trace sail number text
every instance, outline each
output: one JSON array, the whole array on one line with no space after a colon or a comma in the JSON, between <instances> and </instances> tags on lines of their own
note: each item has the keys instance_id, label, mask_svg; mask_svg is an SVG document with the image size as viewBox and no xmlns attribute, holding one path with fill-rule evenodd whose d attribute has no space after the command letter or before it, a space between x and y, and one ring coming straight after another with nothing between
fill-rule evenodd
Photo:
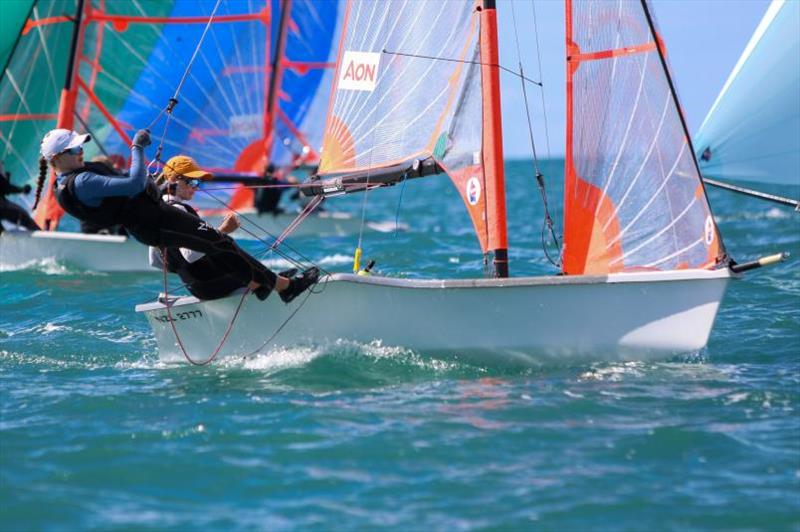
<instances>
[{"instance_id":1,"label":"sail number text","mask_svg":"<svg viewBox=\"0 0 800 532\"><path fill-rule=\"evenodd\" d=\"M203 317L202 311L198 310L193 310L191 311L172 313L172 320L168 314L152 317L156 320L162 323L167 323L171 321L179 321Z\"/></svg>"}]
</instances>

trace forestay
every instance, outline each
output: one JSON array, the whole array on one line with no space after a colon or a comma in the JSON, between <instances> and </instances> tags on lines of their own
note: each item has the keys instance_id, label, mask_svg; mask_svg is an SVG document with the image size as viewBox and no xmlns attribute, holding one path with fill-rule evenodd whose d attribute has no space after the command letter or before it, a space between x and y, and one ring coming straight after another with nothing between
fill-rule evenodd
<instances>
[{"instance_id":1,"label":"forestay","mask_svg":"<svg viewBox=\"0 0 800 532\"><path fill-rule=\"evenodd\" d=\"M565 204L565 227L563 269L566 274L600 274L625 271L712 268L721 260L724 252L680 115L659 50L666 55L657 32L651 30L645 1L568 0L566 5L567 43L567 138Z\"/></svg>"}]
</instances>

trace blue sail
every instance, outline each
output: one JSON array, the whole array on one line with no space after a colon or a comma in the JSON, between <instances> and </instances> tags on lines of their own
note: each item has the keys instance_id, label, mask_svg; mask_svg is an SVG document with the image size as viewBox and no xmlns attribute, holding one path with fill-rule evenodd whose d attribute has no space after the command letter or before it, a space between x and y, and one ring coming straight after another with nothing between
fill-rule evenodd
<instances>
[{"instance_id":1,"label":"blue sail","mask_svg":"<svg viewBox=\"0 0 800 532\"><path fill-rule=\"evenodd\" d=\"M796 196L800 187L800 1L773 0L697 133L694 142L699 164L704 176L725 180L746 181L757 183L793 186L792 194Z\"/></svg>"}]
</instances>

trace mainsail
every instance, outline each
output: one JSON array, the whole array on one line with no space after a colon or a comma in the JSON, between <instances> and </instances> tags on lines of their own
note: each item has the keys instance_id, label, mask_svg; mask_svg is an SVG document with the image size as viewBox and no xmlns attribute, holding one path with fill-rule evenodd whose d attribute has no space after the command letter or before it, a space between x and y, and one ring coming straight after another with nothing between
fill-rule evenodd
<instances>
[{"instance_id":1,"label":"mainsail","mask_svg":"<svg viewBox=\"0 0 800 532\"><path fill-rule=\"evenodd\" d=\"M483 252L505 250L505 200L502 185L502 145L499 138L499 112L484 106L485 92L497 90L497 52L490 37L496 37L494 9L484 9L485 2L414 0L391 2L349 1L339 52L337 71L325 132L320 172L325 176L366 172L375 176L415 161L432 160L450 176L460 193L473 222ZM500 106L498 93L491 104Z\"/></svg>"},{"instance_id":2,"label":"mainsail","mask_svg":"<svg viewBox=\"0 0 800 532\"><path fill-rule=\"evenodd\" d=\"M773 0L698 131L694 142L702 175L714 178L791 185L800 188L800 1Z\"/></svg>"},{"instance_id":3,"label":"mainsail","mask_svg":"<svg viewBox=\"0 0 800 532\"><path fill-rule=\"evenodd\" d=\"M130 139L137 128L146 126L164 109L180 80L214 8L216 1L179 0L162 2L90 0L38 0L31 3L32 8L0 82L0 130L3 158L12 172L36 178L38 139L58 122L60 126L88 130L98 142L95 146L109 154L127 155ZM320 103L327 99L324 80L340 9L339 2L316 3L311 0L222 1L180 95L165 142L164 159L181 152L191 154L203 166L221 173L260 175L268 162L287 163L300 156L313 161L321 134L306 133L306 126L321 132ZM39 217L56 223L60 215L54 202L46 200ZM69 76L70 50L68 44L77 30L73 74ZM276 57L280 24L284 24L282 55ZM162 122L155 124L153 134L158 142ZM271 88L270 83L279 68L280 82ZM273 114L268 112L270 91L274 96ZM71 90L62 95L65 79Z\"/></svg>"},{"instance_id":4,"label":"mainsail","mask_svg":"<svg viewBox=\"0 0 800 532\"><path fill-rule=\"evenodd\" d=\"M723 258L724 250L712 216L669 76L663 46L646 2L637 0L591 0L576 2L566 0L567 68L567 133L563 272L569 274L605 274L615 272L693 268L713 268Z\"/></svg>"}]
</instances>

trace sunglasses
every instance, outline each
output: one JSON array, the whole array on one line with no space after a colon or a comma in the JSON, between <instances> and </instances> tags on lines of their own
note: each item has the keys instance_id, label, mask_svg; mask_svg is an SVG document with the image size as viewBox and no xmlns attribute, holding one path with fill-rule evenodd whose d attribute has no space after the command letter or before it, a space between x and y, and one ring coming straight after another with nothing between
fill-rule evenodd
<instances>
[{"instance_id":1,"label":"sunglasses","mask_svg":"<svg viewBox=\"0 0 800 532\"><path fill-rule=\"evenodd\" d=\"M83 153L83 149L80 145L76 147L70 148L61 152L59 154L78 155Z\"/></svg>"},{"instance_id":2,"label":"sunglasses","mask_svg":"<svg viewBox=\"0 0 800 532\"><path fill-rule=\"evenodd\" d=\"M183 179L182 181L187 185L190 187L195 189L199 188L200 184L200 180L198 179Z\"/></svg>"}]
</instances>

